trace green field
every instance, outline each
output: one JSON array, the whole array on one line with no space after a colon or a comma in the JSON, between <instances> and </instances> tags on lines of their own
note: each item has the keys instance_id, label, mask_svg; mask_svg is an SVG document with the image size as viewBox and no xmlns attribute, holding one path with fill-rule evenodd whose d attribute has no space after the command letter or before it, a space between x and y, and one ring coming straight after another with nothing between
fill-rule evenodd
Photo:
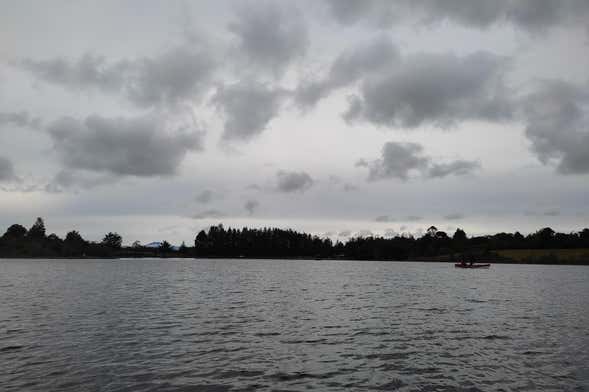
<instances>
[{"instance_id":1,"label":"green field","mask_svg":"<svg viewBox=\"0 0 589 392\"><path fill-rule=\"evenodd\" d=\"M511 259L517 262L548 262L552 260L562 262L578 263L582 262L586 263L589 262L589 248L580 248L578 249L518 249L496 250L494 252L503 257Z\"/></svg>"}]
</instances>

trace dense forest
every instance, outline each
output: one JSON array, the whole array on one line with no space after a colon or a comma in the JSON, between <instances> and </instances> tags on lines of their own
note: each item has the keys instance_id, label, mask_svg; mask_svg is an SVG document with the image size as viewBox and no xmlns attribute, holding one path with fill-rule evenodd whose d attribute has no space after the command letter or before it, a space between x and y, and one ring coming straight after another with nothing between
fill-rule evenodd
<instances>
[{"instance_id":1,"label":"dense forest","mask_svg":"<svg viewBox=\"0 0 589 392\"><path fill-rule=\"evenodd\" d=\"M558 233L548 227L527 235L517 233L500 233L493 235L468 237L463 229L457 229L451 236L433 226L421 237L402 235L390 238L376 236L364 237L354 237L345 242L337 241L291 230L273 228L251 229L224 228L221 224L199 232L195 238L193 246L182 245L176 248L166 241L162 241L158 246L143 246L138 241L129 246L123 246L123 238L115 232L106 233L100 242L86 241L78 231L69 231L63 239L53 233L47 235L43 218L38 218L29 229L19 224L12 224L0 238L0 257L67 257L71 258L132 257L199 257L262 258L305 258L328 259L454 261L473 258L478 261L589 264L589 229L568 233Z\"/></svg>"}]
</instances>

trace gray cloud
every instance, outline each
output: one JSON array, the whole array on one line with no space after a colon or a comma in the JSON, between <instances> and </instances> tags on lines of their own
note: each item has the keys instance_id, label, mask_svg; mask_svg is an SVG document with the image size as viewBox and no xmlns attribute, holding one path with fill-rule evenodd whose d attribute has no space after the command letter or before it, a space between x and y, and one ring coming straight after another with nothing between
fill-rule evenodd
<instances>
[{"instance_id":1,"label":"gray cloud","mask_svg":"<svg viewBox=\"0 0 589 392\"><path fill-rule=\"evenodd\" d=\"M18 178L15 173L14 168L14 167L11 161L6 158L2 157L0 157L0 182L11 182L17 180Z\"/></svg>"},{"instance_id":2,"label":"gray cloud","mask_svg":"<svg viewBox=\"0 0 589 392\"><path fill-rule=\"evenodd\" d=\"M394 222L396 219L393 217L385 215L381 216L379 216L375 218L375 221L378 222Z\"/></svg>"},{"instance_id":3,"label":"gray cloud","mask_svg":"<svg viewBox=\"0 0 589 392\"><path fill-rule=\"evenodd\" d=\"M526 96L523 100L524 115L527 121L526 136L532 143L531 147L532 151L543 164L554 164L558 172L564 174L589 174L589 129L587 125L589 118L589 86L581 88L562 81L542 81L535 91Z\"/></svg>"},{"instance_id":4,"label":"gray cloud","mask_svg":"<svg viewBox=\"0 0 589 392\"><path fill-rule=\"evenodd\" d=\"M351 97L349 107L343 117L349 122L364 120L379 126L412 128L428 123L441 127L449 127L460 121L475 119L497 121L512 118L512 106L503 78L507 63L507 59L485 52L478 52L464 57L458 57L452 54L420 54L409 57L403 64L384 75L376 75L364 81L359 94Z\"/></svg>"},{"instance_id":5,"label":"gray cloud","mask_svg":"<svg viewBox=\"0 0 589 392\"><path fill-rule=\"evenodd\" d=\"M193 216L194 219L215 219L222 218L226 215L224 213L216 209L210 209L201 212L194 215Z\"/></svg>"},{"instance_id":6,"label":"gray cloud","mask_svg":"<svg viewBox=\"0 0 589 392\"><path fill-rule=\"evenodd\" d=\"M339 176L335 175L329 175L328 178L328 183L331 185L337 185L341 184L342 180Z\"/></svg>"},{"instance_id":7,"label":"gray cloud","mask_svg":"<svg viewBox=\"0 0 589 392\"><path fill-rule=\"evenodd\" d=\"M251 3L246 7L241 7L238 11L237 19L228 26L229 31L236 35L240 52L245 58L247 63L265 70L269 70L277 76L281 75L288 65L296 59L304 55L308 46L308 38L307 27L302 14L296 8L285 3Z\"/></svg>"},{"instance_id":8,"label":"gray cloud","mask_svg":"<svg viewBox=\"0 0 589 392\"><path fill-rule=\"evenodd\" d=\"M11 124L16 126L21 127L39 128L41 124L41 119L38 117L31 117L28 112L24 111L19 112L0 112L0 125Z\"/></svg>"},{"instance_id":9,"label":"gray cloud","mask_svg":"<svg viewBox=\"0 0 589 392\"><path fill-rule=\"evenodd\" d=\"M355 185L346 183L346 184L343 185L343 190L346 192L351 192L359 190L360 189L356 186Z\"/></svg>"},{"instance_id":10,"label":"gray cloud","mask_svg":"<svg viewBox=\"0 0 589 392\"><path fill-rule=\"evenodd\" d=\"M206 189L199 193L195 198L196 201L203 204L207 204L213 200L214 192L208 189Z\"/></svg>"},{"instance_id":11,"label":"gray cloud","mask_svg":"<svg viewBox=\"0 0 589 392\"><path fill-rule=\"evenodd\" d=\"M404 0L392 2L385 0L367 0L363 1L343 0L329 0L328 5L335 19L342 24L352 24L363 21L381 26L390 24L404 19L424 24L430 24L448 21L471 27L483 29L499 23L510 23L524 30L532 32L541 31L553 26L575 23L586 23L586 18L589 13L589 3L583 0L562 0L557 2L548 0L496 0L492 1L480 0L448 0L443 2L435 0Z\"/></svg>"},{"instance_id":12,"label":"gray cloud","mask_svg":"<svg viewBox=\"0 0 589 392\"><path fill-rule=\"evenodd\" d=\"M68 117L63 117L51 123L47 130L53 141L54 147L66 169L80 169L97 172L109 173L116 176L126 175L143 177L158 176L167 176L175 174L181 162L188 151L196 151L201 149L202 132L181 129L174 132L165 132L164 124L153 116L129 118L107 118L92 114L83 121Z\"/></svg>"},{"instance_id":13,"label":"gray cloud","mask_svg":"<svg viewBox=\"0 0 589 392\"><path fill-rule=\"evenodd\" d=\"M212 101L224 115L225 119L224 128L223 139L228 140L235 140L246 141L258 135L267 128L268 124L278 113L282 102L285 97L285 92L280 89L272 89L265 85L251 82L241 83L219 87Z\"/></svg>"},{"instance_id":14,"label":"gray cloud","mask_svg":"<svg viewBox=\"0 0 589 392\"><path fill-rule=\"evenodd\" d=\"M208 88L215 64L212 57L211 53L186 46L171 48L155 58L145 58L136 62L134 66L134 74L127 83L127 94L132 101L141 106L150 106L160 104L175 104L190 100L198 96Z\"/></svg>"},{"instance_id":15,"label":"gray cloud","mask_svg":"<svg viewBox=\"0 0 589 392\"><path fill-rule=\"evenodd\" d=\"M545 216L550 217L559 216L561 212L557 209L551 209L542 212L532 211L526 211L525 210L524 215L529 216Z\"/></svg>"},{"instance_id":16,"label":"gray cloud","mask_svg":"<svg viewBox=\"0 0 589 392\"><path fill-rule=\"evenodd\" d=\"M464 215L460 213L452 213L447 215L446 216L445 214L444 219L449 220L459 220L464 219Z\"/></svg>"},{"instance_id":17,"label":"gray cloud","mask_svg":"<svg viewBox=\"0 0 589 392\"><path fill-rule=\"evenodd\" d=\"M250 184L246 186L247 191L248 190L256 191L260 191L263 189L257 184Z\"/></svg>"},{"instance_id":18,"label":"gray cloud","mask_svg":"<svg viewBox=\"0 0 589 392\"><path fill-rule=\"evenodd\" d=\"M544 216L558 216L560 215L560 211L555 209L551 210L549 210L544 212Z\"/></svg>"},{"instance_id":19,"label":"gray cloud","mask_svg":"<svg viewBox=\"0 0 589 392\"><path fill-rule=\"evenodd\" d=\"M64 58L57 58L45 60L36 60L28 58L21 61L20 66L25 70L30 72L40 79L50 83L57 84L69 89L80 90L90 88L96 88L105 91L118 91L124 83L125 77L129 70L130 63L126 61L119 61L112 64L108 63L105 57L87 53L74 61Z\"/></svg>"},{"instance_id":20,"label":"gray cloud","mask_svg":"<svg viewBox=\"0 0 589 392\"><path fill-rule=\"evenodd\" d=\"M412 174L420 174L425 178L438 178L445 177L449 175L463 175L468 174L481 167L479 162L459 160L446 163L432 163L431 158L423 155L423 147L415 143L408 143L388 142L383 145L381 153L381 158L370 162L363 160L360 166L357 162L355 166L367 167L369 171L368 180L372 181L395 178L405 181L409 179Z\"/></svg>"},{"instance_id":21,"label":"gray cloud","mask_svg":"<svg viewBox=\"0 0 589 392\"><path fill-rule=\"evenodd\" d=\"M392 3L388 0L365 0L361 1L351 0L328 0L327 3L330 11L335 19L340 23L345 25L354 24L363 21L381 27L389 26L396 18L392 8Z\"/></svg>"},{"instance_id":22,"label":"gray cloud","mask_svg":"<svg viewBox=\"0 0 589 392\"><path fill-rule=\"evenodd\" d=\"M139 106L148 107L159 105L174 105L198 98L209 86L215 63L212 54L195 45L186 45L170 48L153 57L148 57L110 62L105 57L87 54L74 61L63 58L44 60L23 59L20 66L42 80L72 90L97 90L109 93L122 93L132 102Z\"/></svg>"},{"instance_id":23,"label":"gray cloud","mask_svg":"<svg viewBox=\"0 0 589 392\"><path fill-rule=\"evenodd\" d=\"M280 171L276 174L277 178L277 190L281 192L287 193L298 192L304 192L310 188L314 184L314 180L310 176L308 173L301 171L302 172L284 171Z\"/></svg>"},{"instance_id":24,"label":"gray cloud","mask_svg":"<svg viewBox=\"0 0 589 392\"><path fill-rule=\"evenodd\" d=\"M424 217L411 215L403 218L404 221L408 221L412 222L421 221L423 218Z\"/></svg>"},{"instance_id":25,"label":"gray cloud","mask_svg":"<svg viewBox=\"0 0 589 392\"><path fill-rule=\"evenodd\" d=\"M244 207L247 211L249 215L252 215L259 206L261 204L256 200L248 200L244 205Z\"/></svg>"},{"instance_id":26,"label":"gray cloud","mask_svg":"<svg viewBox=\"0 0 589 392\"><path fill-rule=\"evenodd\" d=\"M356 167L369 167L369 163L366 159L362 158L356 161L354 165Z\"/></svg>"},{"instance_id":27,"label":"gray cloud","mask_svg":"<svg viewBox=\"0 0 589 392\"><path fill-rule=\"evenodd\" d=\"M386 142L382 149L381 158L368 164L369 171L369 175L368 179L371 181L390 178L397 178L403 180L407 180L411 172L416 170L420 171L427 167L429 163L429 159L421 155L423 148L421 145L414 143L406 143Z\"/></svg>"},{"instance_id":28,"label":"gray cloud","mask_svg":"<svg viewBox=\"0 0 589 392\"><path fill-rule=\"evenodd\" d=\"M398 49L391 41L389 37L383 35L343 52L335 59L326 77L317 81L302 83L297 89L295 93L295 100L303 109L314 105L321 99L329 95L332 91L346 86L357 81L364 76L375 72L379 72L392 66L399 60L400 56Z\"/></svg>"},{"instance_id":29,"label":"gray cloud","mask_svg":"<svg viewBox=\"0 0 589 392\"><path fill-rule=\"evenodd\" d=\"M90 189L95 187L113 183L117 181L118 177L108 174L98 174L90 175L87 173L80 173L79 171L66 169L58 172L48 184L46 184L43 190L50 193L58 193L65 192L69 190L86 189Z\"/></svg>"},{"instance_id":30,"label":"gray cloud","mask_svg":"<svg viewBox=\"0 0 589 392\"><path fill-rule=\"evenodd\" d=\"M466 175L471 173L476 170L481 168L480 162L474 161L457 160L449 163L433 164L429 167L426 175L431 178L441 178L445 177L449 175Z\"/></svg>"}]
</instances>

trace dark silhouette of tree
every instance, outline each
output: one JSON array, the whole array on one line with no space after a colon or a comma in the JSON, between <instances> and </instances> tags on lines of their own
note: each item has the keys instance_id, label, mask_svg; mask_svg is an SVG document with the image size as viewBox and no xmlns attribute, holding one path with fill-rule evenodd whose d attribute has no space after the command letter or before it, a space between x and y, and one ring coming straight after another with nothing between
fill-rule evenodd
<instances>
[{"instance_id":1,"label":"dark silhouette of tree","mask_svg":"<svg viewBox=\"0 0 589 392\"><path fill-rule=\"evenodd\" d=\"M7 230L3 236L3 238L11 240L15 240L22 239L26 236L27 232L27 230L24 226L17 224L12 224Z\"/></svg>"},{"instance_id":2,"label":"dark silhouette of tree","mask_svg":"<svg viewBox=\"0 0 589 392\"><path fill-rule=\"evenodd\" d=\"M44 222L42 218L41 217L37 217L36 221L28 231L27 236L31 238L36 240L45 238L46 231Z\"/></svg>"},{"instance_id":3,"label":"dark silhouette of tree","mask_svg":"<svg viewBox=\"0 0 589 392\"><path fill-rule=\"evenodd\" d=\"M46 237L46 247L52 254L53 255L58 255L62 254L63 251L64 241L60 238L54 233L52 233Z\"/></svg>"},{"instance_id":4,"label":"dark silhouette of tree","mask_svg":"<svg viewBox=\"0 0 589 392\"><path fill-rule=\"evenodd\" d=\"M172 247L170 243L168 241L164 240L161 244L159 248L160 252L163 253L169 253L172 251Z\"/></svg>"},{"instance_id":5,"label":"dark silhouette of tree","mask_svg":"<svg viewBox=\"0 0 589 392\"><path fill-rule=\"evenodd\" d=\"M184 256L187 256L190 252L189 248L186 245L184 241L183 241L180 246L178 250L179 253Z\"/></svg>"},{"instance_id":6,"label":"dark silhouette of tree","mask_svg":"<svg viewBox=\"0 0 589 392\"><path fill-rule=\"evenodd\" d=\"M67 233L64 241L63 248L64 255L69 257L80 256L84 256L86 251L87 243L78 232L74 230Z\"/></svg>"},{"instance_id":7,"label":"dark silhouette of tree","mask_svg":"<svg viewBox=\"0 0 589 392\"><path fill-rule=\"evenodd\" d=\"M120 249L122 245L122 238L118 233L112 232L108 232L105 236L102 241L102 244L110 248L115 249Z\"/></svg>"}]
</instances>

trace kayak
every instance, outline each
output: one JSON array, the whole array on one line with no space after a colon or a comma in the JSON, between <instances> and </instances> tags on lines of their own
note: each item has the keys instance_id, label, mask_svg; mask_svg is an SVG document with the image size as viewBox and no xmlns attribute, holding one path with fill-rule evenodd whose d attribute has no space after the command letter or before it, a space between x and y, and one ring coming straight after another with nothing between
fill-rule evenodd
<instances>
[{"instance_id":1,"label":"kayak","mask_svg":"<svg viewBox=\"0 0 589 392\"><path fill-rule=\"evenodd\" d=\"M490 264L472 264L474 265L457 263L455 265L456 268L467 268L465 269L472 268L489 268L490 266Z\"/></svg>"}]
</instances>

